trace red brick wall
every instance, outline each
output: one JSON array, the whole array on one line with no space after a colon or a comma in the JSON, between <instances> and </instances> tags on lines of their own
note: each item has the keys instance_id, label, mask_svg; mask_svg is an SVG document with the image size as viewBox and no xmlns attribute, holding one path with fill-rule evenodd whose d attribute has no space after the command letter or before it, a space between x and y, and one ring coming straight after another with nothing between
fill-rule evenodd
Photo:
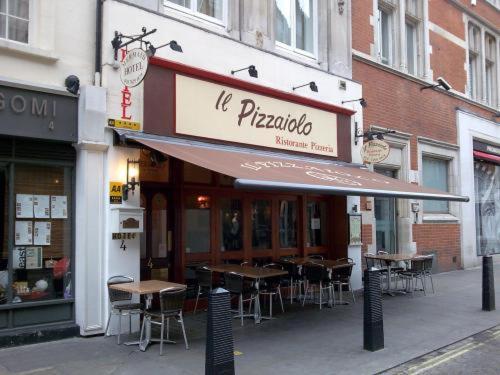
<instances>
[{"instance_id":1,"label":"red brick wall","mask_svg":"<svg viewBox=\"0 0 500 375\"><path fill-rule=\"evenodd\" d=\"M459 0L459 2L463 4L467 9L490 22L495 25L497 29L500 28L500 11L496 10L493 6L489 5L485 0L477 0L477 5L473 6L470 0ZM432 3L441 2L441 0L435 1L431 0Z\"/></svg>"},{"instance_id":2,"label":"red brick wall","mask_svg":"<svg viewBox=\"0 0 500 375\"><path fill-rule=\"evenodd\" d=\"M462 12L457 8L452 5L446 0L429 0L429 21L435 24L458 37L461 39L465 40L465 29L464 25Z\"/></svg>"},{"instance_id":3,"label":"red brick wall","mask_svg":"<svg viewBox=\"0 0 500 375\"><path fill-rule=\"evenodd\" d=\"M362 227L362 253L366 253L368 248L369 247L367 246L372 244L372 225L370 224L363 224Z\"/></svg>"},{"instance_id":4,"label":"red brick wall","mask_svg":"<svg viewBox=\"0 0 500 375\"><path fill-rule=\"evenodd\" d=\"M439 271L443 272L461 268L461 253L460 228L460 224L413 224L413 239L416 243L417 247L417 253L421 254L432 251L435 251L437 255L437 264Z\"/></svg>"},{"instance_id":5,"label":"red brick wall","mask_svg":"<svg viewBox=\"0 0 500 375\"><path fill-rule=\"evenodd\" d=\"M370 54L370 45L374 40L374 32L373 27L370 23L370 16L372 15L373 5L372 0L356 0L351 2L352 10L352 48L363 53Z\"/></svg>"}]
</instances>

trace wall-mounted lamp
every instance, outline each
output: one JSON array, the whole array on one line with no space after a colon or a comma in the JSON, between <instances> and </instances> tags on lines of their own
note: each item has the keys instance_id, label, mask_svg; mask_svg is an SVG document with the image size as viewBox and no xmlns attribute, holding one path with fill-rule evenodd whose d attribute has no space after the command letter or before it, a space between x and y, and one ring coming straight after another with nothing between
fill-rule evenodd
<instances>
[{"instance_id":1,"label":"wall-mounted lamp","mask_svg":"<svg viewBox=\"0 0 500 375\"><path fill-rule=\"evenodd\" d=\"M498 112L494 114L491 116L494 118L500 118L500 112Z\"/></svg>"},{"instance_id":2,"label":"wall-mounted lamp","mask_svg":"<svg viewBox=\"0 0 500 375\"><path fill-rule=\"evenodd\" d=\"M422 87L421 89L420 87L420 91L424 91L423 90L437 87L441 87L445 90L448 91L452 89L452 87L444 78L440 77L438 77L436 81L437 81L437 84L434 84Z\"/></svg>"},{"instance_id":3,"label":"wall-mounted lamp","mask_svg":"<svg viewBox=\"0 0 500 375\"><path fill-rule=\"evenodd\" d=\"M358 205L353 205L352 207L352 211L353 213L357 213L358 211Z\"/></svg>"},{"instance_id":4,"label":"wall-mounted lamp","mask_svg":"<svg viewBox=\"0 0 500 375\"><path fill-rule=\"evenodd\" d=\"M360 105L364 108L368 107L367 106L367 102L366 99L362 98L357 99L349 100L348 100L340 102L343 104L351 102L359 101Z\"/></svg>"},{"instance_id":5,"label":"wall-mounted lamp","mask_svg":"<svg viewBox=\"0 0 500 375\"><path fill-rule=\"evenodd\" d=\"M155 47L149 42L146 42L147 48L146 53L149 57L154 56L157 50L164 47L169 46L173 51L181 53L183 52L182 47L174 40L171 41L165 44Z\"/></svg>"},{"instance_id":6,"label":"wall-mounted lamp","mask_svg":"<svg viewBox=\"0 0 500 375\"><path fill-rule=\"evenodd\" d=\"M363 130L358 127L358 123L356 122L355 121L354 138L354 142L356 146L358 143L358 138L362 138L367 140L370 141L375 139L383 140L385 134L390 134L397 133L395 132L397 131L388 129L384 130L369 130L365 132L360 132Z\"/></svg>"},{"instance_id":7,"label":"wall-mounted lamp","mask_svg":"<svg viewBox=\"0 0 500 375\"><path fill-rule=\"evenodd\" d=\"M139 178L139 160L133 160L127 159L127 166L126 183L122 187L123 200L128 200L128 194L131 190L133 195L136 185L139 185L138 176Z\"/></svg>"},{"instance_id":8,"label":"wall-mounted lamp","mask_svg":"<svg viewBox=\"0 0 500 375\"><path fill-rule=\"evenodd\" d=\"M251 65L242 69L232 70L231 73L233 75L238 72L246 70L248 70L249 75L254 78L258 78L258 72L256 69L255 65Z\"/></svg>"},{"instance_id":9,"label":"wall-mounted lamp","mask_svg":"<svg viewBox=\"0 0 500 375\"><path fill-rule=\"evenodd\" d=\"M309 86L310 90L314 92L318 92L318 88L315 82L313 81L310 82L302 85L301 85L294 87L292 87L292 90L295 91L296 89L304 87Z\"/></svg>"},{"instance_id":10,"label":"wall-mounted lamp","mask_svg":"<svg viewBox=\"0 0 500 375\"><path fill-rule=\"evenodd\" d=\"M67 91L75 95L77 95L79 90L80 84L79 78L77 76L73 75L70 75L66 77L65 81L65 85L67 89Z\"/></svg>"}]
</instances>

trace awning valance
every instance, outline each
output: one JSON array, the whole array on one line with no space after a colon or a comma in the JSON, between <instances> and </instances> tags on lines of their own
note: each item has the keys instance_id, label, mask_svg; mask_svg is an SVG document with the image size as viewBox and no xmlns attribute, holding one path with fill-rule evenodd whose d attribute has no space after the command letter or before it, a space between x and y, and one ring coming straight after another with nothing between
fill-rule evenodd
<instances>
[{"instance_id":1,"label":"awning valance","mask_svg":"<svg viewBox=\"0 0 500 375\"><path fill-rule=\"evenodd\" d=\"M340 162L279 154L257 150L223 146L163 137L158 137L132 132L121 133L122 138L135 141L160 152L182 160L235 178L235 187L253 189L310 192L325 194L371 196L383 196L405 198L459 201L469 201L468 197L460 196L437 190L423 187L381 175L355 165Z\"/></svg>"}]
</instances>

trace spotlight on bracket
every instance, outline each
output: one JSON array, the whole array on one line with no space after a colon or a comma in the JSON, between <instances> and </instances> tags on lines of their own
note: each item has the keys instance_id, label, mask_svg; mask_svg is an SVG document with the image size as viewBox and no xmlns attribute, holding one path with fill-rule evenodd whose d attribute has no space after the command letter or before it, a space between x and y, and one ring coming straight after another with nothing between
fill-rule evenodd
<instances>
[{"instance_id":1,"label":"spotlight on bracket","mask_svg":"<svg viewBox=\"0 0 500 375\"><path fill-rule=\"evenodd\" d=\"M146 54L150 57L154 56L157 50L164 47L169 46L173 51L181 53L183 52L182 47L174 40L164 44L157 47L155 47L150 43L148 43L148 48L147 46Z\"/></svg>"},{"instance_id":2,"label":"spotlight on bracket","mask_svg":"<svg viewBox=\"0 0 500 375\"><path fill-rule=\"evenodd\" d=\"M296 89L304 87L309 86L310 90L314 92L318 92L318 88L315 82L313 81L310 82L302 85L301 85L294 87L292 87L292 90L295 91Z\"/></svg>"},{"instance_id":3,"label":"spotlight on bracket","mask_svg":"<svg viewBox=\"0 0 500 375\"><path fill-rule=\"evenodd\" d=\"M441 87L445 90L448 91L452 89L452 87L444 78L440 77L438 77L436 81L437 81L437 84L434 84L422 87L421 89L420 87L420 91L424 91L423 90L437 87Z\"/></svg>"},{"instance_id":4,"label":"spotlight on bracket","mask_svg":"<svg viewBox=\"0 0 500 375\"><path fill-rule=\"evenodd\" d=\"M243 70L248 70L249 75L254 78L258 78L258 72L256 69L255 65L251 65L242 69L232 70L231 73L233 75L238 72L245 71Z\"/></svg>"},{"instance_id":5,"label":"spotlight on bracket","mask_svg":"<svg viewBox=\"0 0 500 375\"><path fill-rule=\"evenodd\" d=\"M79 90L80 84L79 78L77 76L73 75L69 75L65 80L65 85L67 89L67 91L75 95L77 95Z\"/></svg>"},{"instance_id":6,"label":"spotlight on bracket","mask_svg":"<svg viewBox=\"0 0 500 375\"><path fill-rule=\"evenodd\" d=\"M340 103L344 104L346 103L359 101L360 105L364 108L366 108L368 106L367 102L365 98L358 98L360 99L356 99L343 101Z\"/></svg>"}]
</instances>

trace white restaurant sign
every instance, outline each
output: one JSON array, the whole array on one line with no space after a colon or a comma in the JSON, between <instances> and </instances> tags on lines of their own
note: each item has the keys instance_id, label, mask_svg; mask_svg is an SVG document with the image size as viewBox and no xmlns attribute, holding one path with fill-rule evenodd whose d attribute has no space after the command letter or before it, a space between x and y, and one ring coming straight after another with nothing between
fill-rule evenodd
<instances>
[{"instance_id":1,"label":"white restaurant sign","mask_svg":"<svg viewBox=\"0 0 500 375\"><path fill-rule=\"evenodd\" d=\"M135 48L127 52L127 53L120 66L120 78L123 84L128 87L134 87L140 84L143 80L147 72L148 68L149 60L146 52L139 48Z\"/></svg>"},{"instance_id":2,"label":"white restaurant sign","mask_svg":"<svg viewBox=\"0 0 500 375\"><path fill-rule=\"evenodd\" d=\"M267 147L335 157L337 154L337 117L335 113L258 94L226 86L184 76L177 74L176 79L176 133L180 134Z\"/></svg>"}]
</instances>

